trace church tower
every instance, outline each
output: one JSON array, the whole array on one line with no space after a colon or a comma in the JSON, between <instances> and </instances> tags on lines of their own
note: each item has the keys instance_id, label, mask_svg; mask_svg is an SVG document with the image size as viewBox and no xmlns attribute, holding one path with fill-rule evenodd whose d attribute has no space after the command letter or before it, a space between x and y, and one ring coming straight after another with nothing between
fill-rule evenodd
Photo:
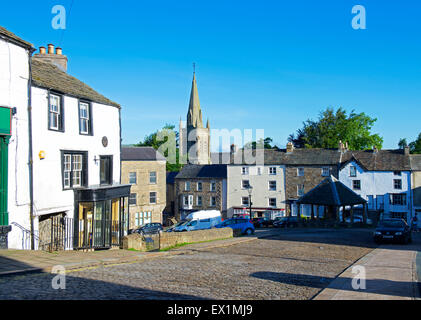
<instances>
[{"instance_id":1,"label":"church tower","mask_svg":"<svg viewBox=\"0 0 421 320\"><path fill-rule=\"evenodd\" d=\"M188 153L188 163L195 164L210 164L210 126L208 118L206 129L203 124L202 112L200 104L195 73L194 71L190 98L189 107L187 115L187 123L185 129L181 120L180 121L179 141L180 149L180 154L184 155Z\"/></svg>"}]
</instances>

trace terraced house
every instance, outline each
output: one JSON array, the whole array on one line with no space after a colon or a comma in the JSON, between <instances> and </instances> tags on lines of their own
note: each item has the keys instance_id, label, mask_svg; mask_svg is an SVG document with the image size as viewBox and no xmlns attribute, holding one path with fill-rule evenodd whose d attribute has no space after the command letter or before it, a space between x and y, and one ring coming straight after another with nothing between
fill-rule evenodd
<instances>
[{"instance_id":1,"label":"terraced house","mask_svg":"<svg viewBox=\"0 0 421 320\"><path fill-rule=\"evenodd\" d=\"M227 165L199 165L189 164L182 168L175 178L175 218L179 220L183 219L192 212L202 210L219 210L225 219L227 215Z\"/></svg>"},{"instance_id":2,"label":"terraced house","mask_svg":"<svg viewBox=\"0 0 421 320\"><path fill-rule=\"evenodd\" d=\"M383 217L402 218L409 222L412 217L411 167L410 161L409 148L402 150L377 150L375 147L373 150L357 151L346 150L341 157L341 163L339 175L339 180L359 195L368 202L368 208L369 212L381 214Z\"/></svg>"},{"instance_id":3,"label":"terraced house","mask_svg":"<svg viewBox=\"0 0 421 320\"><path fill-rule=\"evenodd\" d=\"M272 218L285 215L285 208L286 204L285 197L285 166L281 164L282 153L274 150L265 150L264 157L264 164L256 165L249 165L245 162L236 164L234 160L227 168L227 194L227 203L228 217L235 215L250 215L250 204L252 207L252 217L263 217L269 214Z\"/></svg>"},{"instance_id":4,"label":"terraced house","mask_svg":"<svg viewBox=\"0 0 421 320\"><path fill-rule=\"evenodd\" d=\"M127 233L128 223L128 199L130 192L130 185L120 185L120 115L121 109L120 105L106 98L81 81L67 74L68 58L62 54L62 48L55 48L50 43L47 50L44 46L33 56L34 48L2 28L3 51L18 41L20 48L4 59L14 81L10 81L15 87L5 89L13 92L15 98L1 103L12 109L13 145L9 145L9 150L16 150L9 155L8 214L8 221L12 228L8 238L9 248L26 249L46 248L52 250L86 248L107 248L119 244L122 236Z\"/></svg>"},{"instance_id":5,"label":"terraced house","mask_svg":"<svg viewBox=\"0 0 421 320\"><path fill-rule=\"evenodd\" d=\"M148 223L154 222L163 223L163 211L166 205L166 158L157 151L151 147L123 147L121 159L122 161L122 183L131 185L131 191L129 200L130 216L130 229L134 229Z\"/></svg>"}]
</instances>

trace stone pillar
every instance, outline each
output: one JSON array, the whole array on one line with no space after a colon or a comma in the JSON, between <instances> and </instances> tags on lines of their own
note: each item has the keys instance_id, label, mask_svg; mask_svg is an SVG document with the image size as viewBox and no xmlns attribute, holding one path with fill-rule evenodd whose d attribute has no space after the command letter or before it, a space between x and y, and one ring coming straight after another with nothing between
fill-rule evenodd
<instances>
[{"instance_id":1,"label":"stone pillar","mask_svg":"<svg viewBox=\"0 0 421 320\"><path fill-rule=\"evenodd\" d=\"M353 207L355 206L351 205L350 214L350 222L352 226L354 223L354 218Z\"/></svg>"},{"instance_id":2,"label":"stone pillar","mask_svg":"<svg viewBox=\"0 0 421 320\"><path fill-rule=\"evenodd\" d=\"M311 220L314 220L315 219L314 212L314 206L315 205L311 204Z\"/></svg>"},{"instance_id":3,"label":"stone pillar","mask_svg":"<svg viewBox=\"0 0 421 320\"><path fill-rule=\"evenodd\" d=\"M363 207L363 224L366 225L367 223L367 212L368 206L366 202Z\"/></svg>"},{"instance_id":4,"label":"stone pillar","mask_svg":"<svg viewBox=\"0 0 421 320\"><path fill-rule=\"evenodd\" d=\"M13 228L10 226L0 226L0 249L8 249L8 234L11 230Z\"/></svg>"},{"instance_id":5,"label":"stone pillar","mask_svg":"<svg viewBox=\"0 0 421 320\"><path fill-rule=\"evenodd\" d=\"M297 216L300 221L301 219L301 204L298 204L297 202Z\"/></svg>"},{"instance_id":6,"label":"stone pillar","mask_svg":"<svg viewBox=\"0 0 421 320\"><path fill-rule=\"evenodd\" d=\"M343 206L342 211L343 209L342 214L342 222L345 223L345 214L346 206Z\"/></svg>"},{"instance_id":7,"label":"stone pillar","mask_svg":"<svg viewBox=\"0 0 421 320\"><path fill-rule=\"evenodd\" d=\"M316 215L318 221L320 219L319 212L319 207L317 204L316 209Z\"/></svg>"}]
</instances>

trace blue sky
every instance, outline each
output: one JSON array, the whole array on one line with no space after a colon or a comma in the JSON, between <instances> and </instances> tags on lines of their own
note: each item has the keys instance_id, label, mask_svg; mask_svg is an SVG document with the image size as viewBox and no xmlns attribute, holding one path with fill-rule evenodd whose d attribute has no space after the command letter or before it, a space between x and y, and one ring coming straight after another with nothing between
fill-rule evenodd
<instances>
[{"instance_id":1,"label":"blue sky","mask_svg":"<svg viewBox=\"0 0 421 320\"><path fill-rule=\"evenodd\" d=\"M285 146L288 135L301 126L304 120L317 118L319 112L329 106L364 112L378 120L373 130L384 137L384 148L395 148L400 137L405 137L412 142L421 131L421 19L421 2L412 0L392 1L358 0L235 1L231 0L175 1L93 1L69 0L44 1L8 1L1 4L0 24L37 47L51 43L61 46L69 59L69 72L111 99L122 104L122 132L124 144L136 143L146 135L168 123L178 124L180 116L185 120L187 111L192 75L192 62L196 62L197 79L204 120L209 116L212 128L265 129L265 135L273 138L279 146ZM57 3L67 8L67 27L64 32L51 28L52 8ZM355 30L351 27L352 7L358 4L364 5L367 11L367 30Z\"/></svg>"}]
</instances>

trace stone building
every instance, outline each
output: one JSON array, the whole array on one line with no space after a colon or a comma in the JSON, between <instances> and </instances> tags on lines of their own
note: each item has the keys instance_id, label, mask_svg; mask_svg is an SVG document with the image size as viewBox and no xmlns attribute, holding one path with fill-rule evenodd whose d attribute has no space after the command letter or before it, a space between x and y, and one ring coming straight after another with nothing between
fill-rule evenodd
<instances>
[{"instance_id":1,"label":"stone building","mask_svg":"<svg viewBox=\"0 0 421 320\"><path fill-rule=\"evenodd\" d=\"M121 179L123 183L132 185L129 200L130 218L129 229L134 229L148 223L154 222L163 223L163 218L162 214L166 204L166 159L161 154L151 147L122 147L122 175Z\"/></svg>"},{"instance_id":2,"label":"stone building","mask_svg":"<svg viewBox=\"0 0 421 320\"><path fill-rule=\"evenodd\" d=\"M326 178L332 176L338 179L338 171L341 154L341 149L296 149L290 142L285 150L281 150L279 155L281 164L285 165L285 187L286 209L287 215L297 215L297 210L296 201L302 196L314 188ZM307 205L302 205L300 212L306 216L311 216L311 207Z\"/></svg>"},{"instance_id":3,"label":"stone building","mask_svg":"<svg viewBox=\"0 0 421 320\"><path fill-rule=\"evenodd\" d=\"M175 179L175 216L177 220L183 219L192 212L203 210L219 210L223 218L226 218L227 212L227 165L195 165L191 164L184 166Z\"/></svg>"},{"instance_id":4,"label":"stone building","mask_svg":"<svg viewBox=\"0 0 421 320\"><path fill-rule=\"evenodd\" d=\"M227 192L228 194L227 199L228 217L232 217L234 214L239 215L245 215L249 216L250 212L249 196L251 195L252 209L252 217L263 217L267 214L270 214L272 218L278 216L285 216L285 166L280 164L282 159L282 153L274 150L265 150L264 157L264 163L257 165L249 165L244 162L240 164L232 162L227 169Z\"/></svg>"},{"instance_id":5,"label":"stone building","mask_svg":"<svg viewBox=\"0 0 421 320\"><path fill-rule=\"evenodd\" d=\"M183 123L180 119L179 130L179 136L180 156L188 156L188 163L204 165L211 163L210 146L210 129L209 118L206 127L203 126L202 112L200 104L196 80L195 73L194 72L190 97L189 107L187 115L187 124L185 128Z\"/></svg>"}]
</instances>

